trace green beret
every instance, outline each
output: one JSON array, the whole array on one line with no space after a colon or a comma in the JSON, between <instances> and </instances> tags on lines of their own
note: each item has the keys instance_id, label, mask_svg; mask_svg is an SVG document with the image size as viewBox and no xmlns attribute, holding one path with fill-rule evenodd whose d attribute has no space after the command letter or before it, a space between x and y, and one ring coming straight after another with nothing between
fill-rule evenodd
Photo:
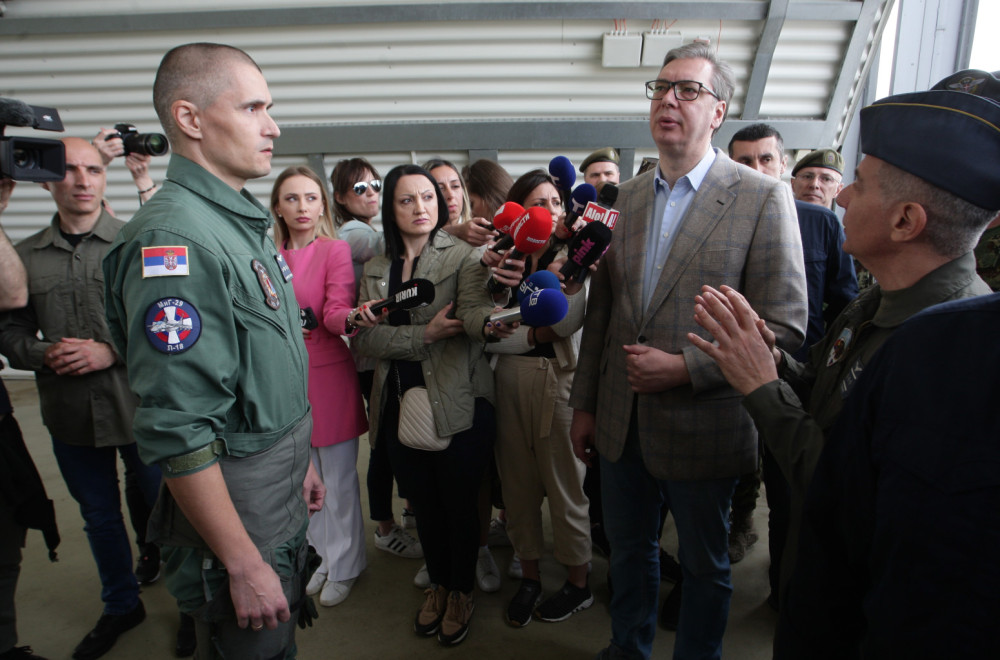
<instances>
[{"instance_id":1,"label":"green beret","mask_svg":"<svg viewBox=\"0 0 1000 660\"><path fill-rule=\"evenodd\" d=\"M811 152L797 162L792 171L793 178L798 171L806 167L818 167L831 169L843 175L844 163L843 158L840 153L832 149L820 149Z\"/></svg>"},{"instance_id":2,"label":"green beret","mask_svg":"<svg viewBox=\"0 0 1000 660\"><path fill-rule=\"evenodd\" d=\"M580 172L585 174L587 168L592 164L599 162L612 162L619 165L619 154L613 147L606 147L593 152L583 161L580 167Z\"/></svg>"}]
</instances>

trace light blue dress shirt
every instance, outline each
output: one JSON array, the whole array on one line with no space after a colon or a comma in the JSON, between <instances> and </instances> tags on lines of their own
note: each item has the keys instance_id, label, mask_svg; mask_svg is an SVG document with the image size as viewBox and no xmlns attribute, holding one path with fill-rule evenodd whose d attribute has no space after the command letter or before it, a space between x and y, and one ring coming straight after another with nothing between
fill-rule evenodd
<instances>
[{"instance_id":1,"label":"light blue dress shirt","mask_svg":"<svg viewBox=\"0 0 1000 660\"><path fill-rule=\"evenodd\" d=\"M678 180L672 190L664 178L658 165L654 179L654 202L647 240L648 251L645 263L643 285L643 298L644 308L648 308L652 295L688 209L704 179L716 158L716 151L710 147L705 155L693 169Z\"/></svg>"}]
</instances>

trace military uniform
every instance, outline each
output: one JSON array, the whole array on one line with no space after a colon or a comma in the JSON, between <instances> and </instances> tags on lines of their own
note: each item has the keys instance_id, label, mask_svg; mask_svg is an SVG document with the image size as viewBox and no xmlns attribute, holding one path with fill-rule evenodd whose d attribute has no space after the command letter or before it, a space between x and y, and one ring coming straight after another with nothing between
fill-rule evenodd
<instances>
[{"instance_id":1,"label":"military uniform","mask_svg":"<svg viewBox=\"0 0 1000 660\"><path fill-rule=\"evenodd\" d=\"M782 562L781 593L782 600L795 562L803 501L827 435L838 418L844 402L867 363L882 344L904 321L926 307L946 301L989 293L989 287L976 275L974 257L969 253L935 269L909 288L884 293L877 284L864 290L841 314L830 327L826 336L811 349L809 363L798 363L784 351L779 375L782 379L762 386L744 398L744 405L750 413L767 448L775 458L789 483L791 494L791 515L788 537Z\"/></svg>"},{"instance_id":2,"label":"military uniform","mask_svg":"<svg viewBox=\"0 0 1000 660\"><path fill-rule=\"evenodd\" d=\"M1000 226L996 226L985 231L981 237L974 251L977 263L977 272L994 292L1000 291Z\"/></svg>"},{"instance_id":3,"label":"military uniform","mask_svg":"<svg viewBox=\"0 0 1000 660\"><path fill-rule=\"evenodd\" d=\"M294 617L275 631L254 632L237 628L224 571L164 488L150 524L155 539L165 546L167 584L183 610L195 613L200 625L212 624L212 637L226 657L294 657L294 619L304 588L300 582L305 560L305 532L308 520L301 489L308 466L311 422L307 397L307 359L290 274L267 233L271 221L267 210L245 190L238 193L192 161L175 154L169 164L166 183L119 234L105 260L109 327L121 354L127 356L130 385L142 400L135 416L134 433L143 461L160 464L167 478L186 476L219 461L233 503L252 540L281 578Z\"/></svg>"}]
</instances>

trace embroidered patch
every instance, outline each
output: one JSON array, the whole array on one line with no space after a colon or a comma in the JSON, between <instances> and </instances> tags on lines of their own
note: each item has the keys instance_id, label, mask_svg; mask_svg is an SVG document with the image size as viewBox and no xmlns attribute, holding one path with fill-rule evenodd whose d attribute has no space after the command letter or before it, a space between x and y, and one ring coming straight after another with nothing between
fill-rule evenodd
<instances>
[{"instance_id":1,"label":"embroidered patch","mask_svg":"<svg viewBox=\"0 0 1000 660\"><path fill-rule=\"evenodd\" d=\"M142 255L143 263L142 274L143 278L151 277L189 275L188 246L154 246L142 248Z\"/></svg>"},{"instance_id":2,"label":"embroidered patch","mask_svg":"<svg viewBox=\"0 0 1000 660\"><path fill-rule=\"evenodd\" d=\"M827 358L826 366L831 366L840 360L844 355L853 335L853 331L849 328L844 328L838 338L834 343Z\"/></svg>"},{"instance_id":3,"label":"embroidered patch","mask_svg":"<svg viewBox=\"0 0 1000 660\"><path fill-rule=\"evenodd\" d=\"M268 306L275 310L279 310L281 303L278 294L270 278L266 268L261 261L254 259L251 264L252 268L256 273L262 290L265 296L265 301Z\"/></svg>"},{"instance_id":4,"label":"embroidered patch","mask_svg":"<svg viewBox=\"0 0 1000 660\"><path fill-rule=\"evenodd\" d=\"M179 298L163 298L150 305L145 315L144 324L147 337L155 349L167 354L176 354L188 350L196 343L201 334L202 326L200 315L192 304Z\"/></svg>"}]
</instances>

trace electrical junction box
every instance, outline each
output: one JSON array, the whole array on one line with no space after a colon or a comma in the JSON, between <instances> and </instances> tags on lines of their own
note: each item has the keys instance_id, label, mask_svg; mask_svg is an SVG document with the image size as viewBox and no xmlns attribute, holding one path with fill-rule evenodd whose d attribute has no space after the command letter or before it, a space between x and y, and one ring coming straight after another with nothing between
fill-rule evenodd
<instances>
[{"instance_id":1,"label":"electrical junction box","mask_svg":"<svg viewBox=\"0 0 1000 660\"><path fill-rule=\"evenodd\" d=\"M603 38L603 48L602 65L607 68L622 67L638 67L642 51L643 37L638 34L632 35L625 33L606 33Z\"/></svg>"},{"instance_id":2,"label":"electrical junction box","mask_svg":"<svg viewBox=\"0 0 1000 660\"><path fill-rule=\"evenodd\" d=\"M641 66L661 68L667 52L672 49L683 45L683 34L678 30L668 31L646 32L642 34L643 40Z\"/></svg>"}]
</instances>

